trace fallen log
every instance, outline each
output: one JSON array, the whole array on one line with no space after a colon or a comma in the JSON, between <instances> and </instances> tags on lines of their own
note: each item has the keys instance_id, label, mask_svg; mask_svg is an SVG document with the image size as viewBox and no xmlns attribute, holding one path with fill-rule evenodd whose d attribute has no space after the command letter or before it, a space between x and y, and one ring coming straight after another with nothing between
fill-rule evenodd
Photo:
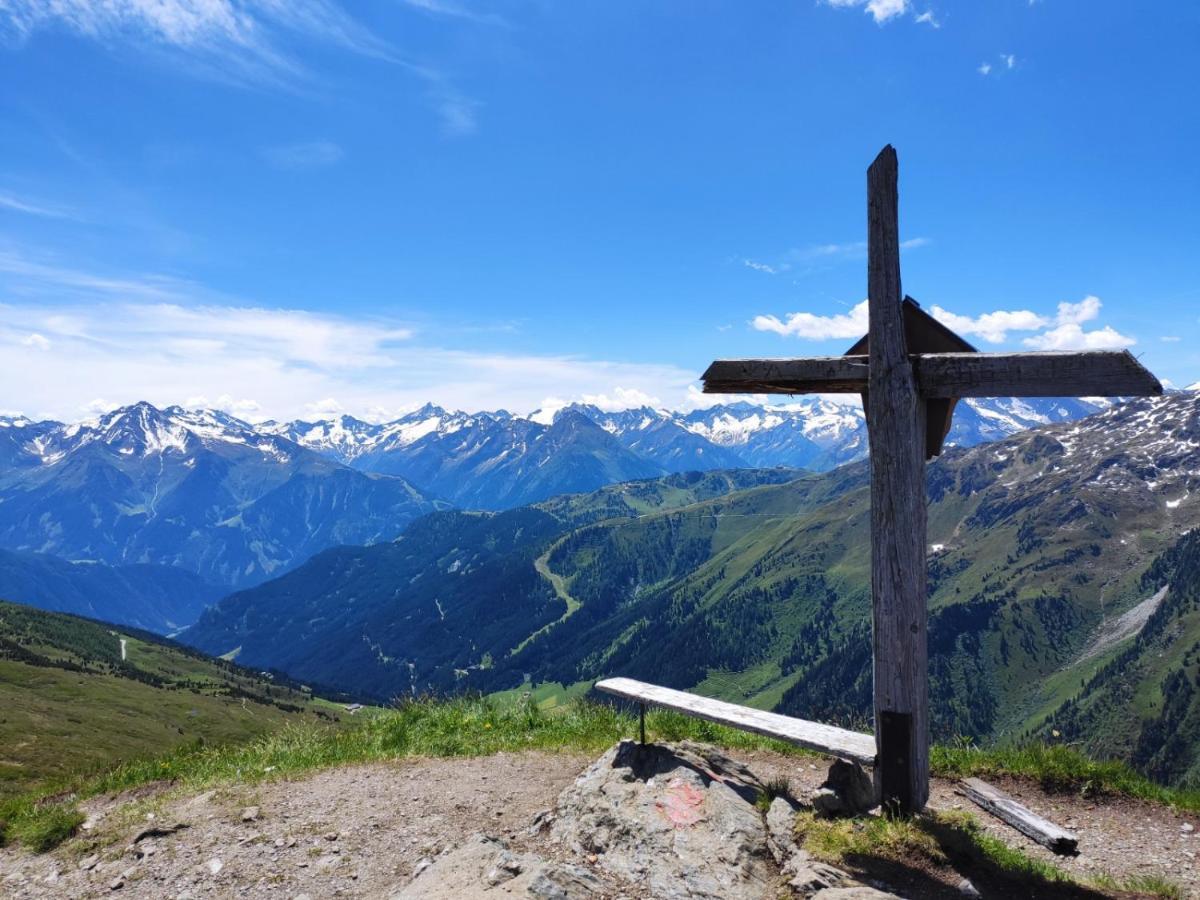
<instances>
[{"instance_id":1,"label":"fallen log","mask_svg":"<svg viewBox=\"0 0 1200 900\"><path fill-rule=\"evenodd\" d=\"M961 782L963 795L980 807L1057 854L1072 855L1077 852L1078 837L1033 812L998 789L976 778L966 778Z\"/></svg>"}]
</instances>

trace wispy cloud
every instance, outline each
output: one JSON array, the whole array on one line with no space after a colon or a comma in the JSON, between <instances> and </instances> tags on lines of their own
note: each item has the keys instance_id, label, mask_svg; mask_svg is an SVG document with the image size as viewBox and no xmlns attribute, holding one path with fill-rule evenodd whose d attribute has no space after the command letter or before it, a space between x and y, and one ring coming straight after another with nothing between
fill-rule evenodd
<instances>
[{"instance_id":1,"label":"wispy cloud","mask_svg":"<svg viewBox=\"0 0 1200 900\"><path fill-rule=\"evenodd\" d=\"M303 64L285 48L288 36L298 36L380 58L393 57L387 45L328 0L152 0L107 0L101 3L90 0L9 0L0 6L0 27L21 40L39 30L59 26L110 45L127 44L180 53L213 77L257 83L287 84L305 75Z\"/></svg>"},{"instance_id":2,"label":"wispy cloud","mask_svg":"<svg viewBox=\"0 0 1200 900\"><path fill-rule=\"evenodd\" d=\"M786 263L781 267L753 260L747 258L742 261L744 266L753 270L767 274L774 275L787 268Z\"/></svg>"},{"instance_id":3,"label":"wispy cloud","mask_svg":"<svg viewBox=\"0 0 1200 900\"><path fill-rule=\"evenodd\" d=\"M172 64L216 81L258 87L292 89L308 85L317 78L296 53L296 41L339 47L345 51L400 66L422 82L448 134L465 135L475 130L474 104L441 73L427 64L416 63L354 19L332 0L73 0L0 0L0 35L21 42L40 30L63 28L111 47L124 46L155 54L170 54ZM472 18L468 9L441 0L413 0L412 4L440 14Z\"/></svg>"},{"instance_id":4,"label":"wispy cloud","mask_svg":"<svg viewBox=\"0 0 1200 900\"><path fill-rule=\"evenodd\" d=\"M991 62L985 61L980 64L977 68L977 72L984 76L989 76L994 70L998 73L1014 70L1018 65L1018 60L1015 54L1006 53L1002 53L997 56L1000 62L998 66L994 66Z\"/></svg>"},{"instance_id":5,"label":"wispy cloud","mask_svg":"<svg viewBox=\"0 0 1200 900\"><path fill-rule=\"evenodd\" d=\"M844 261L865 259L868 247L866 241L816 244L789 250L778 259L769 262L744 257L741 261L745 267L767 274L776 275L785 273L799 267L811 268ZM931 241L924 237L917 237L901 242L901 250L909 250L927 246Z\"/></svg>"},{"instance_id":6,"label":"wispy cloud","mask_svg":"<svg viewBox=\"0 0 1200 900\"><path fill-rule=\"evenodd\" d=\"M253 418L295 418L337 408L383 416L431 400L457 409L502 408L526 413L542 406L549 383L560 396L612 406L684 396L696 373L672 365L615 361L562 354L540 355L481 351L438 345L403 321L268 307L218 296L190 282L157 276L95 274L80 268L28 262L15 253L0 255L0 284L6 296L24 299L0 305L0 405L41 417L78 418L97 397L107 407L143 399L166 405L204 398Z\"/></svg>"},{"instance_id":7,"label":"wispy cloud","mask_svg":"<svg viewBox=\"0 0 1200 900\"><path fill-rule=\"evenodd\" d=\"M932 10L926 10L915 17L915 22L922 24L926 24L935 29L941 29L941 22L936 19Z\"/></svg>"},{"instance_id":8,"label":"wispy cloud","mask_svg":"<svg viewBox=\"0 0 1200 900\"><path fill-rule=\"evenodd\" d=\"M79 215L72 210L18 197L10 193L0 192L0 210L6 210L44 218L63 219L78 219Z\"/></svg>"},{"instance_id":9,"label":"wispy cloud","mask_svg":"<svg viewBox=\"0 0 1200 900\"><path fill-rule=\"evenodd\" d=\"M509 23L503 17L493 13L481 13L463 5L445 0L401 0L404 4L412 8L431 15L461 19L480 24L505 26Z\"/></svg>"},{"instance_id":10,"label":"wispy cloud","mask_svg":"<svg viewBox=\"0 0 1200 900\"><path fill-rule=\"evenodd\" d=\"M341 146L329 141L319 140L308 142L301 142L264 148L261 153L271 164L279 168L297 171L309 170L330 166L340 161L344 154Z\"/></svg>"}]
</instances>

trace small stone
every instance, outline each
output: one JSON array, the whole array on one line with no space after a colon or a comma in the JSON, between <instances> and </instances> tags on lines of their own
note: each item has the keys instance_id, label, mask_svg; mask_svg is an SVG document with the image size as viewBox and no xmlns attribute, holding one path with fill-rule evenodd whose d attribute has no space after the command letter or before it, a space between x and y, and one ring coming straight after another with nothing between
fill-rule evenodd
<instances>
[{"instance_id":1,"label":"small stone","mask_svg":"<svg viewBox=\"0 0 1200 900\"><path fill-rule=\"evenodd\" d=\"M251 806L244 809L241 814L241 822L252 822L258 819L260 810L258 806Z\"/></svg>"},{"instance_id":2,"label":"small stone","mask_svg":"<svg viewBox=\"0 0 1200 900\"><path fill-rule=\"evenodd\" d=\"M433 864L433 862L430 858L426 857L420 860L415 867L413 873L413 879L419 876Z\"/></svg>"},{"instance_id":3,"label":"small stone","mask_svg":"<svg viewBox=\"0 0 1200 900\"><path fill-rule=\"evenodd\" d=\"M980 898L981 894L969 879L964 877L958 883L956 887L959 893L965 897L974 898Z\"/></svg>"},{"instance_id":4,"label":"small stone","mask_svg":"<svg viewBox=\"0 0 1200 900\"><path fill-rule=\"evenodd\" d=\"M289 836L284 844L288 848L296 847L295 846L297 842L295 837Z\"/></svg>"},{"instance_id":5,"label":"small stone","mask_svg":"<svg viewBox=\"0 0 1200 900\"><path fill-rule=\"evenodd\" d=\"M112 891L117 891L124 887L125 883L124 877L118 877L109 882L109 889Z\"/></svg>"},{"instance_id":6,"label":"small stone","mask_svg":"<svg viewBox=\"0 0 1200 900\"><path fill-rule=\"evenodd\" d=\"M224 865L221 859L217 858L210 859L206 865L206 866L210 874L214 876L218 875L223 869Z\"/></svg>"},{"instance_id":7,"label":"small stone","mask_svg":"<svg viewBox=\"0 0 1200 900\"><path fill-rule=\"evenodd\" d=\"M79 868L85 870L90 870L94 868L99 861L99 854L92 854L79 861Z\"/></svg>"},{"instance_id":8,"label":"small stone","mask_svg":"<svg viewBox=\"0 0 1200 900\"><path fill-rule=\"evenodd\" d=\"M332 832L332 831L325 834L324 837L326 841L334 841L338 840L339 836L338 832Z\"/></svg>"},{"instance_id":9,"label":"small stone","mask_svg":"<svg viewBox=\"0 0 1200 900\"><path fill-rule=\"evenodd\" d=\"M1189 834L1193 833L1195 829L1191 823L1184 822L1180 827L1180 831L1185 834Z\"/></svg>"}]
</instances>

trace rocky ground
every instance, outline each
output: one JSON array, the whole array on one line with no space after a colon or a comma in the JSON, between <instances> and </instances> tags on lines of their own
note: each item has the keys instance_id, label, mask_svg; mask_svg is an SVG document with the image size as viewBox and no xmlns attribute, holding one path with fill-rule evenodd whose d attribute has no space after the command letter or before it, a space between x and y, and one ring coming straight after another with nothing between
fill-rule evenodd
<instances>
[{"instance_id":1,"label":"rocky ground","mask_svg":"<svg viewBox=\"0 0 1200 900\"><path fill-rule=\"evenodd\" d=\"M853 878L810 859L790 843L791 808L780 799L765 813L754 801L763 784L785 776L792 794L803 798L824 779L829 764L765 753L740 753L737 763L701 746L641 749L622 744L595 761L577 754L502 754L487 758L410 760L325 770L301 779L229 786L189 796L163 786L89 802L87 830L52 853L38 857L13 847L0 852L0 897L277 898L377 897L401 900L519 897L594 900L602 898L706 898L723 900L815 896L822 900L875 896L868 866ZM1160 807L1128 801L1094 803L1069 797L1048 797L1026 784L996 782L1033 808L1079 833L1081 854L1064 861L981 814L987 829L1007 842L1076 872L1105 871L1115 876L1161 874L1183 887L1186 896L1200 897L1199 837L1192 822ZM963 896L960 876L915 870L896 872L887 887L907 896ZM942 809L967 805L949 783L937 783L931 806ZM1012 896L981 877L972 884L984 896ZM1044 896L1102 896L1078 891Z\"/></svg>"}]
</instances>

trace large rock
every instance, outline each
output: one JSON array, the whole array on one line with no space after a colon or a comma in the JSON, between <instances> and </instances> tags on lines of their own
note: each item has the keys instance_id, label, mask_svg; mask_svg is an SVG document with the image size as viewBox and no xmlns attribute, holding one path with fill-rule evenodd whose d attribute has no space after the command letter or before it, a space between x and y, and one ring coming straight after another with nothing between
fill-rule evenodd
<instances>
[{"instance_id":1,"label":"large rock","mask_svg":"<svg viewBox=\"0 0 1200 900\"><path fill-rule=\"evenodd\" d=\"M770 895L778 876L770 861L766 824L755 803L764 786L746 767L705 746L688 743L670 746L644 745L625 740L599 758L559 798L556 817L551 829L552 837L577 853L596 856L597 867L648 887L654 897L669 900L758 900Z\"/></svg>"},{"instance_id":2,"label":"large rock","mask_svg":"<svg viewBox=\"0 0 1200 900\"><path fill-rule=\"evenodd\" d=\"M410 883L392 895L392 900L465 900L469 898L507 897L534 900L598 900L602 895L602 886L597 878L582 867L547 861L533 854L513 852L496 839L477 834L468 839L464 845L422 869Z\"/></svg>"},{"instance_id":3,"label":"large rock","mask_svg":"<svg viewBox=\"0 0 1200 900\"><path fill-rule=\"evenodd\" d=\"M845 815L852 816L864 814L878 805L875 787L871 777L856 763L839 759L831 765L826 781L811 794L810 801L818 812L828 816Z\"/></svg>"}]
</instances>

